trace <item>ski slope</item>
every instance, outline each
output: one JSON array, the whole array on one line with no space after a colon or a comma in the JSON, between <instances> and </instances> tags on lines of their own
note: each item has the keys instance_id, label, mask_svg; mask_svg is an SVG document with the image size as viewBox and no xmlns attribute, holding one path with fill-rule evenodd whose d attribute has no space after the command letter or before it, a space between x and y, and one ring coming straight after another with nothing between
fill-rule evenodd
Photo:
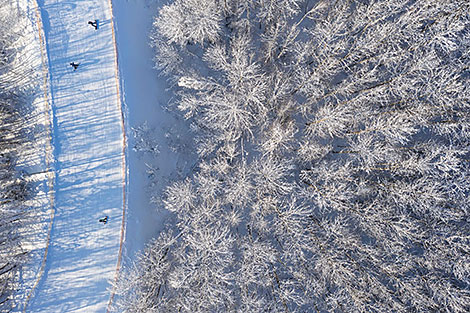
<instances>
[{"instance_id":1,"label":"ski slope","mask_svg":"<svg viewBox=\"0 0 470 313\"><path fill-rule=\"evenodd\" d=\"M126 189L125 129L123 120L114 36L111 3L106 0L81 0L73 1L51 0L38 0L39 10L42 20L49 67L49 96L53 114L52 136L55 173L54 189L55 193L54 212L47 256L43 272L38 274L37 283L24 308L24 312L105 312L112 293L110 283L114 279L120 260L125 218ZM87 24L88 20L99 20L99 30ZM103 216L110 216L105 226L97 221ZM75 72L70 66L70 62L81 63Z\"/></svg>"}]
</instances>

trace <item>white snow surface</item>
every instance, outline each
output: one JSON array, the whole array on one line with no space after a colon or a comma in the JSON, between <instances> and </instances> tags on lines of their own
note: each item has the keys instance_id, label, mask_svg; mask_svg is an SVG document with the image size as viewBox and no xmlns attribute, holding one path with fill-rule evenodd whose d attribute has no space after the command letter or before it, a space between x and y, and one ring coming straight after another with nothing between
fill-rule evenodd
<instances>
[{"instance_id":1,"label":"white snow surface","mask_svg":"<svg viewBox=\"0 0 470 313\"><path fill-rule=\"evenodd\" d=\"M54 184L55 198L55 212L44 273L39 279L37 287L25 309L26 312L105 312L110 296L110 283L114 278L118 261L124 203L124 195L126 180L121 104L119 93L119 81L116 70L111 18L112 13L108 0L86 0L76 1L42 0L39 3L44 29L49 67L50 89L50 99L53 115L52 139L54 151L56 176ZM86 22L99 19L99 28L97 31ZM98 219L107 215L109 219L106 225L100 224ZM76 72L70 67L70 62L81 63Z\"/></svg>"},{"instance_id":2,"label":"white snow surface","mask_svg":"<svg viewBox=\"0 0 470 313\"><path fill-rule=\"evenodd\" d=\"M183 146L188 145L181 135L188 126L166 110L170 97L169 87L165 79L155 68L153 59L154 53L149 44L149 34L151 30L153 18L164 1L156 0L128 0L126 1L113 1L120 73L122 80L122 88L124 101L127 107L128 115L126 119L129 129L139 127L144 123L148 124L150 138L147 139L158 144L159 154L144 154L134 151L135 139L130 130L128 137L128 158L129 176L128 199L129 205L126 231L124 262L134 259L136 253L141 250L150 239L157 236L166 217L162 210L156 208L161 205L159 201L162 189L172 180L178 178L190 163L188 154L181 150ZM155 169L156 173L148 173L149 168Z\"/></svg>"}]
</instances>

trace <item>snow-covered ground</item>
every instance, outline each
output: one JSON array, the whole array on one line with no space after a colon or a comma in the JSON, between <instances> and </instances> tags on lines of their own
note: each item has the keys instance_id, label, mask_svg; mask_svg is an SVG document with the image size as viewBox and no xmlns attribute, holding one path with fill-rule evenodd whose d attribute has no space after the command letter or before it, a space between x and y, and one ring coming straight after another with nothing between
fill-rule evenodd
<instances>
[{"instance_id":1,"label":"snow-covered ground","mask_svg":"<svg viewBox=\"0 0 470 313\"><path fill-rule=\"evenodd\" d=\"M146 123L149 129L148 135L152 137L150 141L158 144L159 154L146 153L142 154L133 150L136 143L131 131L129 137L129 206L125 247L125 256L132 259L148 240L157 235L165 218L164 214L160 211L155 209L155 205L150 203L151 198L160 199L160 192L167 182L176 176L179 170L184 170L187 163L184 159L184 154L178 153L175 149L181 149L181 144L168 139L178 135L182 130L182 121L175 120L174 116L165 110L169 101L170 93L164 77L160 76L158 70L154 69L153 52L148 42L153 18L156 14L163 1L157 0L131 0L129 1L113 1L114 8L119 65L122 81L122 87L124 98L128 111L128 123L130 129L136 128ZM148 173L149 168L156 169L155 173Z\"/></svg>"},{"instance_id":2,"label":"snow-covered ground","mask_svg":"<svg viewBox=\"0 0 470 313\"><path fill-rule=\"evenodd\" d=\"M119 65L122 81L123 98L128 112L127 121L129 129L140 126L145 121L149 121L149 127L154 127L165 119L153 120L153 117L162 117L159 103L166 103L166 99L161 98L165 94L163 82L159 81L153 66L151 49L148 43L148 35L155 6L144 0L133 0L131 1L114 1L114 8ZM161 222L158 214L152 214L147 187L148 181L146 173L146 165L152 162L151 156L142 156L131 148L136 144L131 131L128 139L129 147L128 151L129 155L129 208L127 222L127 229L125 245L126 255L132 256L137 251L141 249L146 241L154 235Z\"/></svg>"},{"instance_id":3,"label":"snow-covered ground","mask_svg":"<svg viewBox=\"0 0 470 313\"><path fill-rule=\"evenodd\" d=\"M50 98L53 114L53 141L56 177L54 185L55 195L55 212L44 273L39 279L33 294L24 310L29 312L105 312L110 296L110 281L114 280L119 253L123 212L125 205L124 191L126 183L122 115L112 29L112 13L108 0L87 0L68 2L53 0L44 0L39 2L44 29L49 67L50 89ZM99 22L99 29L95 31L87 22L97 18ZM106 225L100 224L98 219L107 215L109 219ZM81 63L76 72L70 67L70 62Z\"/></svg>"}]
</instances>

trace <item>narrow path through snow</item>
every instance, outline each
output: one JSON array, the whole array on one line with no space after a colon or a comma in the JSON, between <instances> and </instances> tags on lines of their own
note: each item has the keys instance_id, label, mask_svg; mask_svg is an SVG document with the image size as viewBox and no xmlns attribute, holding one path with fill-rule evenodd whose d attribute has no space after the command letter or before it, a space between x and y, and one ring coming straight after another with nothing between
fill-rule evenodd
<instances>
[{"instance_id":1,"label":"narrow path through snow","mask_svg":"<svg viewBox=\"0 0 470 313\"><path fill-rule=\"evenodd\" d=\"M126 180L124 127L119 92L119 83L110 2L106 0L80 0L72 1L50 0L38 0L43 23L49 64L51 99L53 114L53 140L56 172L55 193L55 215L51 232L50 243L44 272L28 305L26 312L104 312L110 299L111 289L109 283L114 278L119 261L125 203L125 186ZM99 29L95 30L86 22L98 19ZM103 216L110 216L105 226L97 221ZM81 63L75 72L70 66L70 62Z\"/></svg>"}]
</instances>

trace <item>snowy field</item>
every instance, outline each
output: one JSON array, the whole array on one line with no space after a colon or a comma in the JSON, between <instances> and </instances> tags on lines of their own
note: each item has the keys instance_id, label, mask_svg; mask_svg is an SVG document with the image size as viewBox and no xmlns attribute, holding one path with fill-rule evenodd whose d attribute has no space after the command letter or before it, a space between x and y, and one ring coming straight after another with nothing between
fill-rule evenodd
<instances>
[{"instance_id":1,"label":"snowy field","mask_svg":"<svg viewBox=\"0 0 470 313\"><path fill-rule=\"evenodd\" d=\"M129 208L127 222L127 230L125 244L125 256L133 256L149 239L155 235L155 229L159 228L161 220L157 214L149 214L152 210L149 202L150 198L147 187L148 182L148 176L146 172L148 168L146 164L157 167L154 155L143 155L131 149L136 143L132 133L132 128L137 127L146 121L152 130L166 120L159 104L165 104L167 99L163 99L165 85L163 81L158 80L157 74L153 68L152 52L148 42L148 32L151 26L151 18L155 11L155 1L141 0L133 0L131 1L114 1L113 6L115 17L116 36L118 51L118 57L124 101L126 105L128 114L126 121L130 130L128 140L129 167L128 204Z\"/></svg>"},{"instance_id":2,"label":"snowy field","mask_svg":"<svg viewBox=\"0 0 470 313\"><path fill-rule=\"evenodd\" d=\"M188 170L191 165L190 156L185 149L189 144L184 140L185 122L177 119L165 109L170 99L169 86L166 81L154 67L154 52L148 43L153 17L163 3L159 0L130 0L126 1L114 1L113 6L115 18L117 45L124 101L127 107L128 115L127 120L129 129L128 146L129 187L127 228L125 244L125 259L134 257L135 253L141 250L148 241L157 235L165 218L162 212L156 209L162 188L170 181L176 178ZM135 151L144 140L159 146L156 153L140 151ZM135 138L133 129L142 128L143 124L147 125L147 130Z\"/></svg>"}]
</instances>

